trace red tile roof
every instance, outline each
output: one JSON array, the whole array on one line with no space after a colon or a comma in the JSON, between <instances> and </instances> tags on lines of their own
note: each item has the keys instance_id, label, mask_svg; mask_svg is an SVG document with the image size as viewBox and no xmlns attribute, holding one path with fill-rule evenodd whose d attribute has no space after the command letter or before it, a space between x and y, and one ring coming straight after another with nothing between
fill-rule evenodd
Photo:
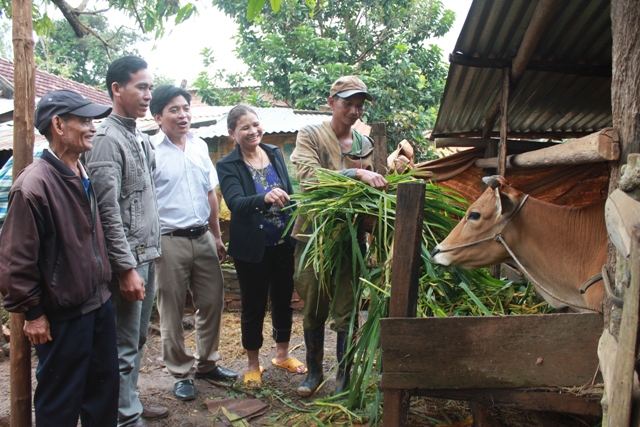
<instances>
[{"instance_id":1,"label":"red tile roof","mask_svg":"<svg viewBox=\"0 0 640 427\"><path fill-rule=\"evenodd\" d=\"M84 84L80 83L36 69L36 98L40 98L45 94L54 90L64 89L73 90L79 93L88 99L95 103L106 105L112 105L112 102L107 92L103 90ZM14 63L0 57L0 74L4 77L12 84L14 84Z\"/></svg>"}]
</instances>

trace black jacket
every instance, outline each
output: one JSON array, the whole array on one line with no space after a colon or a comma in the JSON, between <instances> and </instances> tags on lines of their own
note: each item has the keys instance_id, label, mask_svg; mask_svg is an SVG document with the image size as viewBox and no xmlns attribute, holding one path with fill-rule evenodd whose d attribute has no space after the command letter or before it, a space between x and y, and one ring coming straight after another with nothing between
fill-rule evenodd
<instances>
[{"instance_id":1,"label":"black jacket","mask_svg":"<svg viewBox=\"0 0 640 427\"><path fill-rule=\"evenodd\" d=\"M90 190L90 200L79 177L46 149L40 160L27 167L16 180L10 192L8 212L0 238L0 290L4 296L4 307L11 312L24 313L27 320L34 320L44 313L51 321L64 321L90 312L101 306L110 296L108 285L111 275L111 271L94 191Z\"/></svg>"},{"instance_id":2,"label":"black jacket","mask_svg":"<svg viewBox=\"0 0 640 427\"><path fill-rule=\"evenodd\" d=\"M264 203L264 194L257 194L252 177L242 157L239 145L237 145L235 150L216 163L216 168L223 197L231 213L229 246L228 253L231 257L247 262L259 262L263 259L266 242L265 231L262 226L263 218L263 212L268 210L271 205ZM260 147L264 149L277 172L288 194L293 194L293 189L282 153L278 147L261 143ZM288 223L292 212L287 208L284 212Z\"/></svg>"}]
</instances>

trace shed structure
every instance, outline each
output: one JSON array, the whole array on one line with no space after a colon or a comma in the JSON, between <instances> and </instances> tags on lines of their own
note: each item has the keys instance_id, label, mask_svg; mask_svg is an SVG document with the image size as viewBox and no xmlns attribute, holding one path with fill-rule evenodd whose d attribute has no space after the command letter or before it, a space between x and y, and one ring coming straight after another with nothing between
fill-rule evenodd
<instances>
[{"instance_id":1,"label":"shed structure","mask_svg":"<svg viewBox=\"0 0 640 427\"><path fill-rule=\"evenodd\" d=\"M508 169L508 156L547 147L563 149L559 141L570 138L594 139L598 133L610 139L609 152L597 161L598 174L586 171L575 186L597 188L592 197L605 197L611 185L617 185L618 160L627 161L622 138L611 126L616 122L612 107L612 80L621 79L630 64L618 63L614 67L615 47L612 32L618 27L617 49L622 53L627 46L636 46L638 37L629 30L637 25L638 5L634 0L578 0L567 2L548 0L474 0L450 59L451 64L441 105L431 137L437 147L476 147L476 152L459 155L462 170L473 170L476 195L480 193L482 183L478 177L489 174L537 174L536 179L551 187L544 157L526 170ZM499 383L493 384L484 380L470 381L463 375L458 382L450 375L448 384L433 384L425 354L421 366L412 366L408 358L420 358L420 346L408 346L428 324L412 325L410 319L392 319L415 316L417 277L409 273L415 269L416 257L394 251L394 273L389 318L382 322L381 331L384 371L381 385L385 392L383 426L405 425L411 392L480 402L485 404L500 403L532 409L597 414L599 410L597 401L565 400L530 388L546 383L534 374L532 383L525 383L517 373L510 377L505 369ZM569 319L577 324L571 330L581 343L589 342L590 350L581 352L593 367L592 383L602 381L596 374L598 363L595 345L602 331L602 317L596 314ZM630 360L634 360L638 322L637 301L622 319L631 317L628 335L634 337L633 346L623 350ZM482 329L483 339L477 344L486 352L494 340L499 343L509 339L509 331ZM550 330L538 325L528 334L527 341L534 348L541 348ZM421 203L406 199L407 221L411 223ZM637 116L634 121L618 112L618 125L626 118L627 129L638 129ZM637 138L627 132L629 150L637 150ZM476 425L481 425L482 406L476 404L474 412ZM554 379L558 385L569 386L568 378L559 373ZM408 343L402 344L401 329L407 326ZM638 48L628 47L632 51L623 57L637 58ZM473 357L459 366L474 369ZM631 392L620 395L620 402L630 401ZM403 384L398 374L407 373L408 382ZM560 166L566 177L572 176L568 167ZM410 242L415 232L408 231L405 241ZM456 326L450 330L464 335L465 331ZM637 90L637 85L629 79L628 88ZM622 411L610 411L608 416L619 416ZM492 355L483 353L477 358L491 359ZM459 358L449 360L452 366L458 366ZM504 324L511 331L519 330L517 326ZM438 369L450 363L435 362ZM620 372L616 367L610 366L616 376ZM575 386L585 385L584 379L576 382ZM399 188L398 219L401 214ZM441 319L412 319L437 322ZM450 357L454 350L448 349L445 357ZM574 153L569 151L567 156L569 163ZM638 281L631 271L631 283ZM457 338L450 337L449 342L455 344ZM405 189L407 196L416 191ZM612 15L621 21L612 23ZM624 373L631 378L633 371Z\"/></svg>"}]
</instances>

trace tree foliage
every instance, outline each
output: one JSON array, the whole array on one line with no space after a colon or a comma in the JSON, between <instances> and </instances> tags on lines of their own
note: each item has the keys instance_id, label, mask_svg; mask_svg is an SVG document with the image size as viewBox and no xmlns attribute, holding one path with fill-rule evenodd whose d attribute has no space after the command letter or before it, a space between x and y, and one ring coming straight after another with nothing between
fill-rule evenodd
<instances>
[{"instance_id":1,"label":"tree foliage","mask_svg":"<svg viewBox=\"0 0 640 427\"><path fill-rule=\"evenodd\" d=\"M82 0L79 6L73 7L65 0L33 0L32 14L33 28L37 35L46 35L55 30L55 26L48 12L48 7L53 4L63 15L77 37L81 38L88 35L96 38L101 41L107 50L116 49L114 45L100 35L99 31L92 26L92 21L83 21L80 16L101 16L109 10L116 10L133 19L139 29L145 34L153 33L156 39L162 37L165 33L165 23L172 21L176 24L182 23L198 11L194 3L177 0L108 0L103 3L107 6L103 9L95 9L87 8L89 0ZM0 0L0 19L11 19L12 13L12 0Z\"/></svg>"},{"instance_id":2,"label":"tree foliage","mask_svg":"<svg viewBox=\"0 0 640 427\"><path fill-rule=\"evenodd\" d=\"M298 109L316 109L326 101L331 83L341 75L357 74L366 82L375 101L368 109L366 118L369 123L386 121L392 145L405 137L417 142L423 141L422 131L432 127L447 71L438 47L425 45L427 39L444 35L450 28L454 19L453 11L445 10L440 0L356 0L348 2L312 1L293 0L277 2L280 10L276 12L256 4L253 10L262 10L251 22L248 18L250 0L213 0L214 5L238 22L237 54L249 67L250 75L275 97Z\"/></svg>"},{"instance_id":3,"label":"tree foliage","mask_svg":"<svg viewBox=\"0 0 640 427\"><path fill-rule=\"evenodd\" d=\"M103 87L108 66L112 59L129 54L138 54L137 50L133 46L142 39L135 31L122 27L115 29L109 26L107 18L101 15L90 15L79 18L87 25L92 27L106 40L114 47L107 53L102 43L96 37L89 37L77 38L74 32L66 20L55 21L53 31L48 35L41 36L35 46L35 57L36 65L42 70L89 85L99 87Z\"/></svg>"}]
</instances>

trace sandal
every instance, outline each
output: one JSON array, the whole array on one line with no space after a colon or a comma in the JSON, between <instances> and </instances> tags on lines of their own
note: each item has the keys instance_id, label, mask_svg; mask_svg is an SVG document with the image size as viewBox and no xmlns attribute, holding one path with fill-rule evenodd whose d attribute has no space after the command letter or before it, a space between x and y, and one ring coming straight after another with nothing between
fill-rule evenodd
<instances>
[{"instance_id":1,"label":"sandal","mask_svg":"<svg viewBox=\"0 0 640 427\"><path fill-rule=\"evenodd\" d=\"M262 374L264 371L264 367L260 366L259 370L247 371L244 376L244 386L248 389L256 388L261 387L262 383Z\"/></svg>"},{"instance_id":2,"label":"sandal","mask_svg":"<svg viewBox=\"0 0 640 427\"><path fill-rule=\"evenodd\" d=\"M301 375L307 373L307 368L304 364L294 357L290 357L290 358L286 360L281 363L277 363L275 357L271 362L274 366L292 373Z\"/></svg>"}]
</instances>

